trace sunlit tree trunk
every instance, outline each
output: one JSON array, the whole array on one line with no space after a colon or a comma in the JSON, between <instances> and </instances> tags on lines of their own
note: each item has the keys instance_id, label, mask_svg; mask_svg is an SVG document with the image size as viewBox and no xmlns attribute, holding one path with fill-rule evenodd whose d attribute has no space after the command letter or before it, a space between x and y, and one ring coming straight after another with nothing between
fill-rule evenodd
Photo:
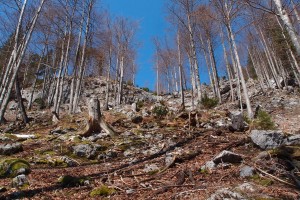
<instances>
[{"instance_id":1,"label":"sunlit tree trunk","mask_svg":"<svg viewBox=\"0 0 300 200\"><path fill-rule=\"evenodd\" d=\"M229 65L228 57L225 45L224 37L222 28L221 30L220 28L220 34L221 40L223 51L224 58L227 72L230 86L231 101L233 102L235 98L233 86L232 79L233 79Z\"/></svg>"},{"instance_id":2,"label":"sunlit tree trunk","mask_svg":"<svg viewBox=\"0 0 300 200\"><path fill-rule=\"evenodd\" d=\"M242 67L241 65L239 56L235 40L234 34L233 34L231 25L229 21L228 21L226 25L228 33L230 37L230 42L232 46L235 57L236 64L238 68L239 75L241 82L243 90L245 102L247 107L248 117L251 118L253 117L253 114L250 101L248 94L248 92L245 81L244 76L242 71ZM226 4L225 5L226 7Z\"/></svg>"},{"instance_id":3,"label":"sunlit tree trunk","mask_svg":"<svg viewBox=\"0 0 300 200\"><path fill-rule=\"evenodd\" d=\"M11 77L7 83L5 84L8 86L4 86L1 92L4 93L4 96L1 95L0 100L0 123L2 122L4 118L4 114L6 110L15 80L17 76L20 66L25 54L28 44L30 40L38 18L44 4L45 0L41 0L39 5L33 17L31 22L28 26L28 32L24 36L21 44L18 44L18 42L15 42L14 51L13 49L12 57L13 57L11 62L12 66L12 71ZM16 41L18 41L19 30L21 27L23 18L23 14L21 10L21 12L19 20L19 22L17 26L16 37ZM23 4L22 10L24 10L26 6L26 0L25 0ZM5 88L7 88L6 92ZM9 66L8 69L10 68Z\"/></svg>"},{"instance_id":4,"label":"sunlit tree trunk","mask_svg":"<svg viewBox=\"0 0 300 200\"><path fill-rule=\"evenodd\" d=\"M178 56L178 63L179 73L180 87L181 101L181 105L182 109L185 109L184 92L183 85L183 76L182 78L183 74L183 68L181 52L181 48L180 44L181 44L180 38L180 34L178 31L177 36L177 40Z\"/></svg>"},{"instance_id":5,"label":"sunlit tree trunk","mask_svg":"<svg viewBox=\"0 0 300 200\"><path fill-rule=\"evenodd\" d=\"M298 55L300 55L300 42L299 42L297 34L291 22L288 14L286 10L283 8L281 0L273 0L274 3L277 9L279 16L281 19L295 47L297 51Z\"/></svg>"}]
</instances>

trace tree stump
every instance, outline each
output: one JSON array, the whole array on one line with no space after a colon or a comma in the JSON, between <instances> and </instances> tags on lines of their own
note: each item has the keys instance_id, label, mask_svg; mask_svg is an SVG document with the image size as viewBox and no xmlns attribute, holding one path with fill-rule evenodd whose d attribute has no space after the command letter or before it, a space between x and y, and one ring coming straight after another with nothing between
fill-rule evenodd
<instances>
[{"instance_id":1,"label":"tree stump","mask_svg":"<svg viewBox=\"0 0 300 200\"><path fill-rule=\"evenodd\" d=\"M102 129L103 130L111 136L115 136L116 134L114 130L103 120L100 109L100 103L98 99L97 98L93 98L89 101L88 106L89 117L87 126L84 132L81 134L80 135L84 137L88 137L95 133L100 133Z\"/></svg>"}]
</instances>

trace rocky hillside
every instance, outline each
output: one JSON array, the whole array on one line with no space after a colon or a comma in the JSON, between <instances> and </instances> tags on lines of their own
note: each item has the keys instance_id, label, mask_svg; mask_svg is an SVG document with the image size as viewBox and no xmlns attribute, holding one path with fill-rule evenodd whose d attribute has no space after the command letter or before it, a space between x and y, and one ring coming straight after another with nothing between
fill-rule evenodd
<instances>
[{"instance_id":1,"label":"rocky hillside","mask_svg":"<svg viewBox=\"0 0 300 200\"><path fill-rule=\"evenodd\" d=\"M102 105L105 97L105 81L91 78L85 83L80 104L80 113L72 115L63 112L60 121L53 122L50 110L39 108L39 101L35 101L34 109L28 113L32 120L29 124L25 125L15 120L17 105L13 100L8 107L11 121L0 127L0 199L70 199L203 199L300 199L300 175L300 106L299 87L287 87L283 90L269 89L263 92L255 81L248 81L249 94L256 114L254 121L246 118L239 110L237 102L228 102L209 109L199 108L192 110L191 95L186 91L186 111L180 111L180 98L175 94L157 97L140 89L127 86L125 90L126 105L114 107L113 95L110 100L111 110L102 112L106 122L118 133L113 138L104 131L85 137L80 136L87 124L87 101L93 97L98 97ZM229 98L228 82L222 80L221 84L223 99ZM62 108L65 112L68 107L68 96L66 92ZM213 96L209 86L203 86L209 97ZM26 99L29 92L25 90L22 95ZM39 100L39 91L34 98ZM113 87L109 90L114 91Z\"/></svg>"}]
</instances>

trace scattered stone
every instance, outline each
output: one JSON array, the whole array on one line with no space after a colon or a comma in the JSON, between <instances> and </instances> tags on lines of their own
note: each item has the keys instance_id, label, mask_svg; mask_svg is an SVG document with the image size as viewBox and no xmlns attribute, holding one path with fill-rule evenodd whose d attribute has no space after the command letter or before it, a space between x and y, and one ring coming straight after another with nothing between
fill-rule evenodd
<instances>
[{"instance_id":1,"label":"scattered stone","mask_svg":"<svg viewBox=\"0 0 300 200\"><path fill-rule=\"evenodd\" d=\"M55 129L50 131L50 134L58 135L65 134L68 132L65 130L60 126Z\"/></svg>"},{"instance_id":2,"label":"scattered stone","mask_svg":"<svg viewBox=\"0 0 300 200\"><path fill-rule=\"evenodd\" d=\"M236 189L242 192L254 192L255 190L254 184L253 186L251 183L244 183L236 187Z\"/></svg>"},{"instance_id":3,"label":"scattered stone","mask_svg":"<svg viewBox=\"0 0 300 200\"><path fill-rule=\"evenodd\" d=\"M252 130L250 136L254 144L255 144L261 148L262 149L274 149L279 147L283 145L285 141L285 137L282 131L268 130Z\"/></svg>"},{"instance_id":4,"label":"scattered stone","mask_svg":"<svg viewBox=\"0 0 300 200\"><path fill-rule=\"evenodd\" d=\"M243 160L241 155L233 153L234 152L227 151L225 150L223 151L213 159L213 161L215 164L224 163L239 163Z\"/></svg>"},{"instance_id":5,"label":"scattered stone","mask_svg":"<svg viewBox=\"0 0 300 200\"><path fill-rule=\"evenodd\" d=\"M150 116L151 113L149 113L151 112L146 109L143 109L142 112L142 117L146 117Z\"/></svg>"},{"instance_id":6,"label":"scattered stone","mask_svg":"<svg viewBox=\"0 0 300 200\"><path fill-rule=\"evenodd\" d=\"M109 151L106 153L100 153L97 157L98 160L107 159L116 158L118 156L117 152L113 151Z\"/></svg>"},{"instance_id":7,"label":"scattered stone","mask_svg":"<svg viewBox=\"0 0 300 200\"><path fill-rule=\"evenodd\" d=\"M240 194L236 192L234 192L226 188L224 188L219 190L218 190L207 199L208 200L226 200L224 199L229 200L245 200L247 199Z\"/></svg>"},{"instance_id":8,"label":"scattered stone","mask_svg":"<svg viewBox=\"0 0 300 200\"><path fill-rule=\"evenodd\" d=\"M126 189L126 194L132 194L136 191L133 189L128 189L127 191Z\"/></svg>"},{"instance_id":9,"label":"scattered stone","mask_svg":"<svg viewBox=\"0 0 300 200\"><path fill-rule=\"evenodd\" d=\"M221 95L225 94L231 90L230 85L224 85L224 86L220 88L220 93Z\"/></svg>"},{"instance_id":10,"label":"scattered stone","mask_svg":"<svg viewBox=\"0 0 300 200\"><path fill-rule=\"evenodd\" d=\"M150 165L147 164L143 170L145 173L149 173L159 171L159 167L155 164L148 164Z\"/></svg>"},{"instance_id":11,"label":"scattered stone","mask_svg":"<svg viewBox=\"0 0 300 200\"><path fill-rule=\"evenodd\" d=\"M206 164L201 167L201 171L207 170L211 171L215 169L216 169L217 166L214 161L209 161L205 163Z\"/></svg>"},{"instance_id":12,"label":"scattered stone","mask_svg":"<svg viewBox=\"0 0 300 200\"><path fill-rule=\"evenodd\" d=\"M104 149L103 148L101 145L82 144L79 145L77 145L72 147L73 149L73 154L74 154L80 157L85 157L89 159L92 159L96 157L96 152Z\"/></svg>"},{"instance_id":13,"label":"scattered stone","mask_svg":"<svg viewBox=\"0 0 300 200\"><path fill-rule=\"evenodd\" d=\"M10 101L8 105L8 109L11 110L17 110L18 106L18 103L17 102L13 100L14 101Z\"/></svg>"},{"instance_id":14,"label":"scattered stone","mask_svg":"<svg viewBox=\"0 0 300 200\"><path fill-rule=\"evenodd\" d=\"M229 128L230 128L231 131L243 131L245 127L244 119L243 114L239 111L233 111L231 112L230 112L229 116L231 120L232 123Z\"/></svg>"},{"instance_id":15,"label":"scattered stone","mask_svg":"<svg viewBox=\"0 0 300 200\"><path fill-rule=\"evenodd\" d=\"M20 175L19 175L12 179L12 187L17 188L23 187L22 188L29 186L29 182L26 176L27 175L22 174Z\"/></svg>"},{"instance_id":16,"label":"scattered stone","mask_svg":"<svg viewBox=\"0 0 300 200\"><path fill-rule=\"evenodd\" d=\"M241 168L240 171L240 177L244 178L247 177L252 177L254 175L255 171L256 170L252 167L248 166L245 166Z\"/></svg>"},{"instance_id":17,"label":"scattered stone","mask_svg":"<svg viewBox=\"0 0 300 200\"><path fill-rule=\"evenodd\" d=\"M14 143L10 144L4 144L0 145L0 155L10 155L23 151L23 147L21 143Z\"/></svg>"},{"instance_id":18,"label":"scattered stone","mask_svg":"<svg viewBox=\"0 0 300 200\"><path fill-rule=\"evenodd\" d=\"M62 161L67 164L68 167L74 167L79 165L78 162L66 156L63 156L59 159Z\"/></svg>"},{"instance_id":19,"label":"scattered stone","mask_svg":"<svg viewBox=\"0 0 300 200\"><path fill-rule=\"evenodd\" d=\"M300 134L296 134L298 135L293 135L288 137L285 142L285 145L292 146L296 145L300 145Z\"/></svg>"}]
</instances>

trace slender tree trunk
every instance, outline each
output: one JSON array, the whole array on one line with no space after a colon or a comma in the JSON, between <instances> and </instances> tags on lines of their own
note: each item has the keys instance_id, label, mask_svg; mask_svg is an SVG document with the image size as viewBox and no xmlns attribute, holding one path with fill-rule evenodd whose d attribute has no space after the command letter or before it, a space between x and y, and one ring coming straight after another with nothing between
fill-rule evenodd
<instances>
[{"instance_id":1,"label":"slender tree trunk","mask_svg":"<svg viewBox=\"0 0 300 200\"><path fill-rule=\"evenodd\" d=\"M78 39L75 54L75 61L73 75L71 82L70 100L69 112L70 114L75 112L74 106L75 108L75 102L77 101L74 101L75 97L75 93L76 89L75 87L78 80L79 75L78 74L78 68L79 56L79 52L82 35L84 19L84 14L85 10L83 5L83 7L82 18L80 23L80 27Z\"/></svg>"},{"instance_id":2,"label":"slender tree trunk","mask_svg":"<svg viewBox=\"0 0 300 200\"><path fill-rule=\"evenodd\" d=\"M213 92L215 95L216 96L217 96L216 93L215 89L214 84L213 78L211 72L211 63L209 61L207 53L205 49L205 45L203 41L201 34L200 36L200 41L203 47L203 52L207 67L209 77L211 85L212 85Z\"/></svg>"},{"instance_id":3,"label":"slender tree trunk","mask_svg":"<svg viewBox=\"0 0 300 200\"><path fill-rule=\"evenodd\" d=\"M25 124L29 123L29 119L26 112L25 107L23 103L20 87L18 76L17 78L16 76L15 85L16 94L17 98L19 107L23 120L23 121Z\"/></svg>"},{"instance_id":4,"label":"slender tree trunk","mask_svg":"<svg viewBox=\"0 0 300 200\"><path fill-rule=\"evenodd\" d=\"M110 80L110 74L112 63L112 47L111 45L113 44L110 44L109 53L109 60L107 72L106 88L106 94L105 99L104 110L108 110L109 109L108 105L109 101L109 96Z\"/></svg>"},{"instance_id":5,"label":"slender tree trunk","mask_svg":"<svg viewBox=\"0 0 300 200\"><path fill-rule=\"evenodd\" d=\"M300 42L299 42L297 34L291 22L287 12L286 11L283 7L282 4L281 0L273 0L274 3L277 9L279 16L284 24L285 27L295 47L297 51L298 55L300 55Z\"/></svg>"},{"instance_id":6,"label":"slender tree trunk","mask_svg":"<svg viewBox=\"0 0 300 200\"><path fill-rule=\"evenodd\" d=\"M37 18L38 18L44 4L45 0L41 0L40 4L33 18L32 19L31 24L29 24L29 28L27 33L24 37L24 39L21 45L20 44L18 48L16 46L16 44L13 53L14 58L12 62L13 67L12 68L12 75L10 80L7 84L7 91L4 98L0 98L0 123L2 122L4 118L4 114L6 110L7 105L9 101L10 95L18 72L22 61L24 57L27 47L32 35L33 30L36 24ZM17 49L21 51L18 52L18 60L16 56L16 54L17 56ZM17 27L21 26L21 22L20 22ZM26 1L27 0L25 0L23 4L24 5ZM20 17L20 18L22 22L22 17Z\"/></svg>"},{"instance_id":7,"label":"slender tree trunk","mask_svg":"<svg viewBox=\"0 0 300 200\"><path fill-rule=\"evenodd\" d=\"M193 63L192 59L189 55L188 58L189 57L190 73L192 85L192 108L193 110L195 106L194 93L196 92L195 73L194 75Z\"/></svg>"},{"instance_id":8,"label":"slender tree trunk","mask_svg":"<svg viewBox=\"0 0 300 200\"><path fill-rule=\"evenodd\" d=\"M42 60L44 55L45 48L44 46L42 53L41 57L40 57L37 70L35 74L35 78L32 86L32 90L29 101L27 106L28 110L30 110L32 106L32 102L34 94L37 81L38 77L38 74L40 70Z\"/></svg>"},{"instance_id":9,"label":"slender tree trunk","mask_svg":"<svg viewBox=\"0 0 300 200\"><path fill-rule=\"evenodd\" d=\"M217 98L219 99L219 103L223 102L222 101L221 95L220 92L219 80L217 70L216 63L215 59L214 52L211 41L210 40L210 39L207 40L208 46L208 50L210 55L210 59L212 64L212 69L214 81L214 85L216 93Z\"/></svg>"},{"instance_id":10,"label":"slender tree trunk","mask_svg":"<svg viewBox=\"0 0 300 200\"><path fill-rule=\"evenodd\" d=\"M252 64L253 62L253 67L257 76L261 89L264 91L264 85L262 75L262 71L261 73L260 67L258 67L257 63L256 63L252 54L250 50L249 49L248 47L248 51Z\"/></svg>"},{"instance_id":11,"label":"slender tree trunk","mask_svg":"<svg viewBox=\"0 0 300 200\"><path fill-rule=\"evenodd\" d=\"M220 35L222 43L223 53L226 67L228 75L229 82L230 86L231 100L233 102L235 98L233 86L232 82L232 78L233 80L229 66L228 56L226 50L224 39L223 30L221 29L220 28L221 32L220 30Z\"/></svg>"},{"instance_id":12,"label":"slender tree trunk","mask_svg":"<svg viewBox=\"0 0 300 200\"><path fill-rule=\"evenodd\" d=\"M124 72L124 57L123 53L122 53L120 61L120 76L118 90L118 105L121 105L122 104L123 92L123 88Z\"/></svg>"},{"instance_id":13,"label":"slender tree trunk","mask_svg":"<svg viewBox=\"0 0 300 200\"><path fill-rule=\"evenodd\" d=\"M85 36L82 48L81 58L79 66L79 73L80 75L78 81L77 79L75 94L73 107L73 111L75 112L77 108L79 100L81 86L84 72L86 55L85 56L86 51L87 43L89 32L90 26L91 12L94 4L94 0L90 0L88 8L88 14L86 24L85 32Z\"/></svg>"},{"instance_id":14,"label":"slender tree trunk","mask_svg":"<svg viewBox=\"0 0 300 200\"><path fill-rule=\"evenodd\" d=\"M235 54L236 62L238 68L239 74L241 81L242 86L245 100L246 101L248 116L249 118L253 118L253 114L250 101L248 94L248 92L244 78L242 71L242 67L241 65L239 56L235 40L234 34L233 34L230 22L228 22L227 25L227 30L229 34L230 38L230 42L233 48L234 54Z\"/></svg>"},{"instance_id":15,"label":"slender tree trunk","mask_svg":"<svg viewBox=\"0 0 300 200\"><path fill-rule=\"evenodd\" d=\"M180 86L181 102L181 106L184 111L185 107L184 96L183 81L183 74L182 70L183 66L182 62L181 49L180 45L181 43L180 38L180 34L178 31L177 36L177 40L178 56L178 64L179 72Z\"/></svg>"},{"instance_id":16,"label":"slender tree trunk","mask_svg":"<svg viewBox=\"0 0 300 200\"><path fill-rule=\"evenodd\" d=\"M200 79L199 68L197 56L195 43L194 38L194 33L191 22L190 15L188 15L188 24L189 34L190 44L191 52L191 56L193 60L193 64L192 68L194 72L196 85L197 93L197 104L201 102L202 95L201 90L201 84Z\"/></svg>"}]
</instances>

